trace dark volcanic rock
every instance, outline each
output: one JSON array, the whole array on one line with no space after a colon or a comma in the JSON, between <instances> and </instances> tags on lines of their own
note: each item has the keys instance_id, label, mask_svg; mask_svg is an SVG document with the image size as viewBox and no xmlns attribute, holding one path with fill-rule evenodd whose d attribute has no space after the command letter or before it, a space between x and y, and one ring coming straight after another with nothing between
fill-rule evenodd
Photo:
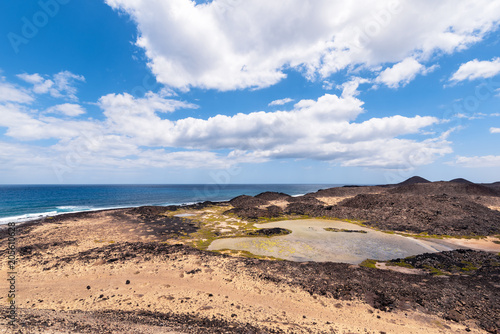
<instances>
[{"instance_id":1,"label":"dark volcanic rock","mask_svg":"<svg viewBox=\"0 0 500 334\"><path fill-rule=\"evenodd\" d=\"M244 195L240 195L230 200L229 203L233 206L237 208L252 208L257 207L262 205L266 205L268 201L258 198L256 198L252 196Z\"/></svg>"},{"instance_id":2,"label":"dark volcanic rock","mask_svg":"<svg viewBox=\"0 0 500 334\"><path fill-rule=\"evenodd\" d=\"M292 214L299 214L320 217L324 216L345 219L363 220L367 225L386 230L407 231L417 233L426 232L430 234L449 235L491 235L500 233L500 212L488 208L463 197L453 197L445 195L420 196L404 194L393 194L384 193L380 194L362 194L345 200L334 206L327 207L304 203L291 203L287 208L286 212Z\"/></svg>"},{"instance_id":3,"label":"dark volcanic rock","mask_svg":"<svg viewBox=\"0 0 500 334\"><path fill-rule=\"evenodd\" d=\"M162 214L166 212L165 207L142 207L130 209L125 213L116 210L113 215L116 220L127 221L133 223L143 223L152 232L147 232L160 238L164 239L196 232L199 228L199 224L198 222L180 217L166 216ZM180 207L175 207L175 210ZM141 214L138 217L137 214Z\"/></svg>"},{"instance_id":4,"label":"dark volcanic rock","mask_svg":"<svg viewBox=\"0 0 500 334\"><path fill-rule=\"evenodd\" d=\"M292 232L290 230L282 228L264 228L249 232L248 235L253 236L265 236L284 235L289 234Z\"/></svg>"},{"instance_id":5,"label":"dark volcanic rock","mask_svg":"<svg viewBox=\"0 0 500 334\"><path fill-rule=\"evenodd\" d=\"M491 235L500 233L500 212L488 208L465 198L457 197L451 197L446 195L422 196L379 194L381 195L360 195L340 203L341 207L353 209L350 214L362 220L368 220L367 224L386 230L408 231L418 233L426 232L431 234L456 235Z\"/></svg>"},{"instance_id":6,"label":"dark volcanic rock","mask_svg":"<svg viewBox=\"0 0 500 334\"><path fill-rule=\"evenodd\" d=\"M494 182L496 183L482 184L480 184L489 188L491 188L499 192L500 192L500 182Z\"/></svg>"},{"instance_id":7,"label":"dark volcanic rock","mask_svg":"<svg viewBox=\"0 0 500 334\"><path fill-rule=\"evenodd\" d=\"M140 206L142 207L138 207L132 208L128 211L133 214L137 214L142 216L147 217L157 216L164 213L168 211L174 211L178 208L174 206L163 207L165 206Z\"/></svg>"},{"instance_id":8,"label":"dark volcanic rock","mask_svg":"<svg viewBox=\"0 0 500 334\"><path fill-rule=\"evenodd\" d=\"M474 183L470 181L463 178L457 178L449 181L450 182L458 183L467 184L472 184Z\"/></svg>"},{"instance_id":9,"label":"dark volcanic rock","mask_svg":"<svg viewBox=\"0 0 500 334\"><path fill-rule=\"evenodd\" d=\"M416 184L401 186L388 190L389 193L396 194L426 195L440 195L445 194L455 196L500 196L498 191L482 185L471 183L449 182L432 182L434 183Z\"/></svg>"},{"instance_id":10,"label":"dark volcanic rock","mask_svg":"<svg viewBox=\"0 0 500 334\"><path fill-rule=\"evenodd\" d=\"M279 200L285 200L289 198L291 198L291 196L287 194L279 192L264 192L255 196L255 198L261 199L266 201Z\"/></svg>"},{"instance_id":11,"label":"dark volcanic rock","mask_svg":"<svg viewBox=\"0 0 500 334\"><path fill-rule=\"evenodd\" d=\"M428 253L409 257L402 259L395 259L388 262L390 263L399 263L403 262L415 268L424 269L429 269L434 268L446 272L457 274L469 274L476 273L477 271L490 274L500 274L500 256L496 254L466 249L458 249L458 250L435 253Z\"/></svg>"},{"instance_id":12,"label":"dark volcanic rock","mask_svg":"<svg viewBox=\"0 0 500 334\"><path fill-rule=\"evenodd\" d=\"M290 203L287 207L285 211L286 214L311 215L314 216L324 216L324 214L322 214L326 209L321 205L303 203L299 202L295 202L297 203Z\"/></svg>"},{"instance_id":13,"label":"dark volcanic rock","mask_svg":"<svg viewBox=\"0 0 500 334\"><path fill-rule=\"evenodd\" d=\"M279 207L274 205L271 205L266 208L267 214L266 218L267 217L271 218L275 217L278 217L282 215L283 214L283 210Z\"/></svg>"},{"instance_id":14,"label":"dark volcanic rock","mask_svg":"<svg viewBox=\"0 0 500 334\"><path fill-rule=\"evenodd\" d=\"M206 316L190 314L165 313L146 311L133 311L99 310L88 312L76 310L66 311L28 309L24 308L18 310L19 323L11 327L12 333L42 333L46 332L53 333L80 333L99 334L122 333L178 333L195 334L204 333L211 334L234 333L248 334L261 333L283 333L282 331L270 329L263 330L248 323L235 320L229 321ZM8 308L0 306L0 314L7 319Z\"/></svg>"},{"instance_id":15,"label":"dark volcanic rock","mask_svg":"<svg viewBox=\"0 0 500 334\"><path fill-rule=\"evenodd\" d=\"M241 217L255 220L261 218L273 218L281 216L283 214L283 210L276 206L272 205L266 208L246 207L236 207L224 212L224 214L229 213L235 214Z\"/></svg>"},{"instance_id":16,"label":"dark volcanic rock","mask_svg":"<svg viewBox=\"0 0 500 334\"><path fill-rule=\"evenodd\" d=\"M426 179L419 176L414 176L404 181L397 184L397 185L401 186L402 185L408 185L422 183L430 183L430 181Z\"/></svg>"},{"instance_id":17,"label":"dark volcanic rock","mask_svg":"<svg viewBox=\"0 0 500 334\"><path fill-rule=\"evenodd\" d=\"M305 195L303 196L290 197L289 199L286 200L290 203L298 203L316 205L323 205L324 203L319 200L312 195Z\"/></svg>"},{"instance_id":18,"label":"dark volcanic rock","mask_svg":"<svg viewBox=\"0 0 500 334\"><path fill-rule=\"evenodd\" d=\"M342 197L355 196L359 194L366 193L377 193L387 190L383 187L379 186L365 186L361 187L355 186L348 186L346 187L337 187L325 189L320 190L314 193L307 194L308 196L321 197Z\"/></svg>"}]
</instances>

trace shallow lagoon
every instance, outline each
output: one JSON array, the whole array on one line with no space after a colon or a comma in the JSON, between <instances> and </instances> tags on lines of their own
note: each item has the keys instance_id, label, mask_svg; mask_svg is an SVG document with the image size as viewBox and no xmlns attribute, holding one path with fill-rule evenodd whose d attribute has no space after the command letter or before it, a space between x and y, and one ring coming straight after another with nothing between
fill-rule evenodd
<instances>
[{"instance_id":1,"label":"shallow lagoon","mask_svg":"<svg viewBox=\"0 0 500 334\"><path fill-rule=\"evenodd\" d=\"M278 227L292 230L292 234L272 237L250 237L219 239L212 242L208 249L213 250L225 249L242 250L258 255L272 256L293 261L327 261L357 264L368 258L379 260L387 260L425 253L442 251L452 249L450 247L429 241L425 241L393 234L389 234L362 227L354 224L338 221L312 219L283 221L254 225L259 228L269 228ZM367 233L333 232L324 230L328 227L342 229L367 231Z\"/></svg>"}]
</instances>

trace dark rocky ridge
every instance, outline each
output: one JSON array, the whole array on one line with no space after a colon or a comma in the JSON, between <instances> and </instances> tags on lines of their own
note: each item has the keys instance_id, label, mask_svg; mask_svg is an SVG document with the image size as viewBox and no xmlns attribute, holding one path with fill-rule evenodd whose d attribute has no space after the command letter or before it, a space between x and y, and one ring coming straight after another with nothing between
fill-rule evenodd
<instances>
[{"instance_id":1,"label":"dark rocky ridge","mask_svg":"<svg viewBox=\"0 0 500 334\"><path fill-rule=\"evenodd\" d=\"M449 181L449 182L462 183L467 184L471 184L474 183L470 181L463 178L457 178Z\"/></svg>"},{"instance_id":2,"label":"dark rocky ridge","mask_svg":"<svg viewBox=\"0 0 500 334\"><path fill-rule=\"evenodd\" d=\"M290 198L293 197L289 195L284 193L278 192L264 192L255 196L255 198L261 199L266 201L279 200L285 200Z\"/></svg>"},{"instance_id":3,"label":"dark rocky ridge","mask_svg":"<svg viewBox=\"0 0 500 334\"><path fill-rule=\"evenodd\" d=\"M444 194L458 196L492 196L499 197L500 195L498 191L482 185L472 183L452 182L453 181L447 182L439 181L441 182L436 182L424 184L415 184L399 186L395 188L387 190L388 193L396 194L427 195L440 195Z\"/></svg>"},{"instance_id":4,"label":"dark rocky ridge","mask_svg":"<svg viewBox=\"0 0 500 334\"><path fill-rule=\"evenodd\" d=\"M314 193L307 194L306 196L321 197L342 197L353 196L364 193L378 193L382 192L386 190L383 186L360 186L358 187L336 187L327 189L323 189L318 191Z\"/></svg>"},{"instance_id":5,"label":"dark rocky ridge","mask_svg":"<svg viewBox=\"0 0 500 334\"><path fill-rule=\"evenodd\" d=\"M400 186L405 185L415 184L422 183L430 183L430 181L424 178L418 176L414 176L402 182L397 184L398 185Z\"/></svg>"},{"instance_id":6,"label":"dark rocky ridge","mask_svg":"<svg viewBox=\"0 0 500 334\"><path fill-rule=\"evenodd\" d=\"M466 249L457 249L459 250L427 254L423 254L410 257L403 259L396 259L389 261L389 264L404 263L414 268L430 270L432 267L444 273L461 274L472 274L481 275L482 272L486 272L490 274L500 274L500 256L490 253Z\"/></svg>"},{"instance_id":7,"label":"dark rocky ridge","mask_svg":"<svg viewBox=\"0 0 500 334\"><path fill-rule=\"evenodd\" d=\"M229 203L235 207L239 208L254 207L255 207L267 204L268 201L260 198L246 195L240 195L230 200Z\"/></svg>"},{"instance_id":8,"label":"dark rocky ridge","mask_svg":"<svg viewBox=\"0 0 500 334\"><path fill-rule=\"evenodd\" d=\"M356 220L362 220L365 224L384 230L459 236L482 235L491 235L500 234L500 211L490 209L485 205L500 206L500 191L493 186L475 184L463 179L458 179L448 182L430 182L420 177L413 177L397 185L356 187L339 187L321 190L303 196L291 197L280 196L289 203L283 211L279 208L267 209L263 208L267 202L263 198L277 198L277 196L240 196L230 201L235 208L229 211L242 217L252 219L278 217L283 213L293 215L307 215L313 217L325 217ZM335 205L329 206L317 199L325 197L348 197Z\"/></svg>"},{"instance_id":9,"label":"dark rocky ridge","mask_svg":"<svg viewBox=\"0 0 500 334\"><path fill-rule=\"evenodd\" d=\"M274 218L279 217L283 215L283 210L276 206L271 206L264 209L253 207L238 207L225 211L224 214L235 214L239 216L247 219L256 220L260 218Z\"/></svg>"}]
</instances>

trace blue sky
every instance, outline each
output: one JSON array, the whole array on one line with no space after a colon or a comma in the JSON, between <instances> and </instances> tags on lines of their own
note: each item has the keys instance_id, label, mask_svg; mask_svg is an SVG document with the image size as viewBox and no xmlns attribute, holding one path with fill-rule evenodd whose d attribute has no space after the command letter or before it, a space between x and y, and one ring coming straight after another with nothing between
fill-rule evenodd
<instances>
[{"instance_id":1,"label":"blue sky","mask_svg":"<svg viewBox=\"0 0 500 334\"><path fill-rule=\"evenodd\" d=\"M499 181L500 153L500 1L395 1L304 1L272 2L260 0L167 1L155 0L44 0L0 3L0 183L298 183L369 184L398 182L416 174L435 181L463 177L479 182Z\"/></svg>"}]
</instances>

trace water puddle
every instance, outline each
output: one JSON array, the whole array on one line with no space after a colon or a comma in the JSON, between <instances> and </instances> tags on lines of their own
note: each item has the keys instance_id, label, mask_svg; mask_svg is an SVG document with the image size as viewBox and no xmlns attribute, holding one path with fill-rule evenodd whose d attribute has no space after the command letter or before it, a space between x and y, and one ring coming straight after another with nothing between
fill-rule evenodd
<instances>
[{"instance_id":1,"label":"water puddle","mask_svg":"<svg viewBox=\"0 0 500 334\"><path fill-rule=\"evenodd\" d=\"M292 234L272 237L251 237L220 239L213 241L208 250L228 249L248 251L257 255L272 256L293 261L316 261L320 262L327 261L357 264L368 258L379 260L387 260L425 253L451 250L453 246L391 234L376 231L353 224L339 221L312 219L298 220L283 221L254 225L259 228L268 228L279 227L292 230ZM325 230L325 228L365 231L367 233L345 232L338 231L334 232Z\"/></svg>"}]
</instances>

